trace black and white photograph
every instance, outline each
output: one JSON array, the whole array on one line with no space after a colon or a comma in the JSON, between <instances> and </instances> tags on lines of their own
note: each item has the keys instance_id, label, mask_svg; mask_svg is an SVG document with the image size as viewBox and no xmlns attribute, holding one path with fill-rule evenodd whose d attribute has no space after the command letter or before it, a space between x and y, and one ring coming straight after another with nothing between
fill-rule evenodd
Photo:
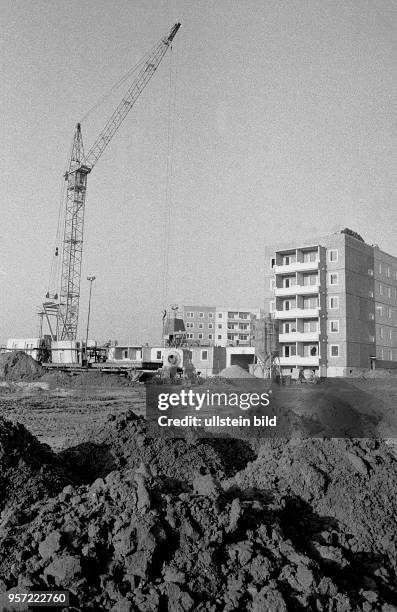
<instances>
[{"instance_id":1,"label":"black and white photograph","mask_svg":"<svg viewBox=\"0 0 397 612\"><path fill-rule=\"evenodd\" d=\"M397 0L0 0L1 215L0 220L0 612L40 611L87 612L397 612Z\"/></svg>"}]
</instances>

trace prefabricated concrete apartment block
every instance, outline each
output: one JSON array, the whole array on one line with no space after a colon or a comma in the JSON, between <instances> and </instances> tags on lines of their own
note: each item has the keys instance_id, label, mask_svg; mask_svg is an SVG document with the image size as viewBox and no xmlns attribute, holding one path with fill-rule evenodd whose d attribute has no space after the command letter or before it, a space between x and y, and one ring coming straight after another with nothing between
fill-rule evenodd
<instances>
[{"instance_id":1,"label":"prefabricated concrete apartment block","mask_svg":"<svg viewBox=\"0 0 397 612\"><path fill-rule=\"evenodd\" d=\"M318 376L355 376L377 368L397 369L397 258L385 253L376 245L366 244L360 236L351 230L345 230L299 243L282 244L265 248L265 315L275 318L279 324L279 357L282 373L295 375L300 368L313 370Z\"/></svg>"}]
</instances>

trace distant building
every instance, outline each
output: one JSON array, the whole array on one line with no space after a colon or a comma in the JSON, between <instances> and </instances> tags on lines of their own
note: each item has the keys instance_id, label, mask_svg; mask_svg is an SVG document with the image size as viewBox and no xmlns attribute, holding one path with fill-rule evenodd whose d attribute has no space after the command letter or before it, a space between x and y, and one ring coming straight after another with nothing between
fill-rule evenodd
<instances>
[{"instance_id":1,"label":"distant building","mask_svg":"<svg viewBox=\"0 0 397 612\"><path fill-rule=\"evenodd\" d=\"M265 255L265 316L269 315L278 321L279 327L278 335L280 364L284 374L295 374L299 368L308 368L323 376L343 376L356 375L375 368L397 368L397 258L385 253L376 245L368 245L356 232L346 229L339 232L300 243L292 242L267 248Z\"/></svg>"},{"instance_id":2,"label":"distant building","mask_svg":"<svg viewBox=\"0 0 397 612\"><path fill-rule=\"evenodd\" d=\"M184 305L181 310L186 332L186 338L188 345L201 346L252 346L252 323L260 314L260 310L247 308L208 306Z\"/></svg>"}]
</instances>

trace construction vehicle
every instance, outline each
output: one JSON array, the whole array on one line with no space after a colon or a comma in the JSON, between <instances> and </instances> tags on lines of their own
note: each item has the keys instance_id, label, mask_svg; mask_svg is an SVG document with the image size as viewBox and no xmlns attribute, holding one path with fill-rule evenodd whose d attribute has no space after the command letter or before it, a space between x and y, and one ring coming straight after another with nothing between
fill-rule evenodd
<instances>
[{"instance_id":1,"label":"construction vehicle","mask_svg":"<svg viewBox=\"0 0 397 612\"><path fill-rule=\"evenodd\" d=\"M76 125L69 164L64 176L66 184L63 215L64 219L62 244L56 246L54 257L61 258L59 288L48 290L41 314L46 317L52 341L76 341L79 316L80 287L83 247L83 232L87 182L87 178L117 131L144 89L153 76L180 27L180 23L176 23L167 34L140 63L137 75L87 154L85 155L80 122Z\"/></svg>"}]
</instances>

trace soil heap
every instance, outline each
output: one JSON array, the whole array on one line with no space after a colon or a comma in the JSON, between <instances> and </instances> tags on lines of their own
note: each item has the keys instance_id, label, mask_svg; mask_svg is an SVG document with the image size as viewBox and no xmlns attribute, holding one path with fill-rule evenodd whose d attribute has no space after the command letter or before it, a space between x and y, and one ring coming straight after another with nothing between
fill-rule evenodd
<instances>
[{"instance_id":1,"label":"soil heap","mask_svg":"<svg viewBox=\"0 0 397 612\"><path fill-rule=\"evenodd\" d=\"M126 612L130 611L209 612L244 610L255 612L294 610L392 612L397 607L396 570L397 461L385 443L379 441L319 440L266 440L255 454L242 440L227 454L224 440L179 440L166 435L151 436L142 419L128 413L97 429L90 448L82 445L60 456L64 464L75 462L75 477L80 469L80 486L72 483L33 504L28 498L16 503L22 518L3 513L0 529L0 591L64 589L70 590L72 610ZM50 469L55 458L32 439L29 454ZM2 422L9 453L16 439L6 435L12 425ZM106 461L97 461L101 450Z\"/></svg>"},{"instance_id":2,"label":"soil heap","mask_svg":"<svg viewBox=\"0 0 397 612\"><path fill-rule=\"evenodd\" d=\"M11 380L36 380L41 377L43 370L41 365L30 356L23 352L19 351L14 351L0 354L0 379Z\"/></svg>"},{"instance_id":3,"label":"soil heap","mask_svg":"<svg viewBox=\"0 0 397 612\"><path fill-rule=\"evenodd\" d=\"M15 424L0 417L0 513L5 510L18 515L22 509L42 498L51 496L59 492L67 484L75 480L66 471L59 459L51 450L49 446L41 443L21 424Z\"/></svg>"}]
</instances>

